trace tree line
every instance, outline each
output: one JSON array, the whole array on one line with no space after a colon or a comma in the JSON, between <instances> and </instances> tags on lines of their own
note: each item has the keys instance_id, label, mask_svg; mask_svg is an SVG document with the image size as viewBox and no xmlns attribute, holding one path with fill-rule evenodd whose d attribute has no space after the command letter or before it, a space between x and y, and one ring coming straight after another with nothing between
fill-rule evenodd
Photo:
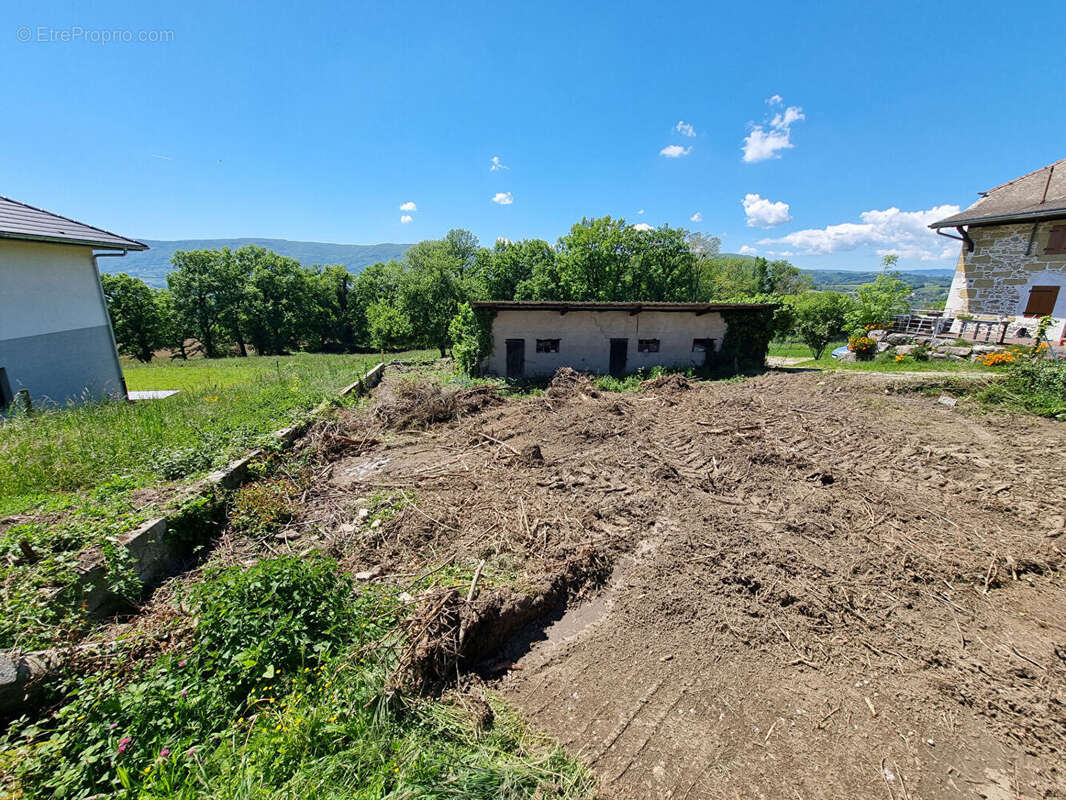
<instances>
[{"instance_id":1,"label":"tree line","mask_svg":"<svg viewBox=\"0 0 1066 800\"><path fill-rule=\"evenodd\" d=\"M861 312L862 301L832 292L812 292L810 280L788 261L721 255L719 238L666 226L640 231L619 218L582 219L553 245L543 240L498 241L489 249L467 230L453 229L442 239L417 242L398 260L375 264L354 275L339 265L305 267L293 259L251 244L237 249L179 251L174 254L166 289L155 289L127 273L101 276L120 352L145 362L162 349L182 358L197 353L210 357L284 354L292 351L351 352L416 347L437 348L443 357L456 340L456 316L475 300L532 300L717 302L761 300L779 303L775 334L794 333L812 342L825 333L834 338L849 324L857 325L903 306L907 287L887 272L877 279L901 284L878 288L894 292L894 309L868 308Z\"/></svg>"}]
</instances>

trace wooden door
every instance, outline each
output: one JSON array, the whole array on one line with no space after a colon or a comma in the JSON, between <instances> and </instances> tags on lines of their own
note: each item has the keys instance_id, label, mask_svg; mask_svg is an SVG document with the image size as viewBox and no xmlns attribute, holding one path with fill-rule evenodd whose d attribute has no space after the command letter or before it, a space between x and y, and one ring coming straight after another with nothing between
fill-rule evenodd
<instances>
[{"instance_id":1,"label":"wooden door","mask_svg":"<svg viewBox=\"0 0 1066 800\"><path fill-rule=\"evenodd\" d=\"M610 341L610 363L609 370L611 375L618 377L624 376L626 369L628 343L628 339L624 338L612 338Z\"/></svg>"},{"instance_id":2,"label":"wooden door","mask_svg":"<svg viewBox=\"0 0 1066 800\"><path fill-rule=\"evenodd\" d=\"M524 339L506 339L506 378L520 378L524 376Z\"/></svg>"}]
</instances>

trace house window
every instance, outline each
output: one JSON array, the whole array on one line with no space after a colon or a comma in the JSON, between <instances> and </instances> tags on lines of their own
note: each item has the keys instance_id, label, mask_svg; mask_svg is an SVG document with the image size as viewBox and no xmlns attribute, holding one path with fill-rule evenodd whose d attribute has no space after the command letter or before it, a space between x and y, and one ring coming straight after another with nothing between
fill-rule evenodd
<instances>
[{"instance_id":1,"label":"house window","mask_svg":"<svg viewBox=\"0 0 1066 800\"><path fill-rule=\"evenodd\" d=\"M1054 310L1060 287L1056 286L1033 286L1030 290L1027 306L1022 315L1028 317L1041 317L1051 315Z\"/></svg>"},{"instance_id":2,"label":"house window","mask_svg":"<svg viewBox=\"0 0 1066 800\"><path fill-rule=\"evenodd\" d=\"M704 353L713 352L714 350L714 339L704 338L696 338L698 339L693 339L692 352Z\"/></svg>"},{"instance_id":3,"label":"house window","mask_svg":"<svg viewBox=\"0 0 1066 800\"><path fill-rule=\"evenodd\" d=\"M536 339L536 349L535 347L537 353L558 353L559 351L560 339L555 339Z\"/></svg>"},{"instance_id":4,"label":"house window","mask_svg":"<svg viewBox=\"0 0 1066 800\"><path fill-rule=\"evenodd\" d=\"M1051 228L1047 245L1045 249L1045 254L1066 254L1066 225L1056 225Z\"/></svg>"},{"instance_id":5,"label":"house window","mask_svg":"<svg viewBox=\"0 0 1066 800\"><path fill-rule=\"evenodd\" d=\"M660 349L660 339L638 339L638 352L653 353L658 353Z\"/></svg>"}]
</instances>

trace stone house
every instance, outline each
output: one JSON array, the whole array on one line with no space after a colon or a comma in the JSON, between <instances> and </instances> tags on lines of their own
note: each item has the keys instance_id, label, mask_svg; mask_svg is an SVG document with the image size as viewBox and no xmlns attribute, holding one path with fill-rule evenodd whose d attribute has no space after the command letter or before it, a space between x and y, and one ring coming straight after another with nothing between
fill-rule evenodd
<instances>
[{"instance_id":1,"label":"stone house","mask_svg":"<svg viewBox=\"0 0 1066 800\"><path fill-rule=\"evenodd\" d=\"M0 196L0 414L14 400L16 394L25 391L33 404L60 404L126 396L126 389L97 268L98 257L124 255L131 250L146 250L148 245Z\"/></svg>"},{"instance_id":2,"label":"stone house","mask_svg":"<svg viewBox=\"0 0 1066 800\"><path fill-rule=\"evenodd\" d=\"M510 378L548 377L565 365L581 372L620 375L655 366L682 369L716 366L732 315L763 312L774 307L767 304L635 302L493 301L472 303L473 308L492 312L492 350L480 365L485 373Z\"/></svg>"},{"instance_id":3,"label":"stone house","mask_svg":"<svg viewBox=\"0 0 1066 800\"><path fill-rule=\"evenodd\" d=\"M980 199L964 211L936 222L929 226L939 233L962 241L961 251L946 307L946 313L956 319L951 329L958 333L970 320L1001 323L1007 337L1027 337L1033 335L1038 318L1049 315L1055 320L1047 336L1054 342L1063 341L1066 318L1066 163L1065 159L981 193ZM944 231L953 228L957 236Z\"/></svg>"}]
</instances>

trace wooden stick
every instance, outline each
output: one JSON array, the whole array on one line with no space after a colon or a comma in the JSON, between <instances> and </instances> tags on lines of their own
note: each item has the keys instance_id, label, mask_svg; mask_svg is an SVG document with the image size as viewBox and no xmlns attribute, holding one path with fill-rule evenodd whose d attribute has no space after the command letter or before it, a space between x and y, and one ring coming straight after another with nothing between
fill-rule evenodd
<instances>
[{"instance_id":1,"label":"wooden stick","mask_svg":"<svg viewBox=\"0 0 1066 800\"><path fill-rule=\"evenodd\" d=\"M468 604L471 603L475 593L476 587L486 561L485 559L481 559L477 567L473 576L466 600Z\"/></svg>"}]
</instances>

